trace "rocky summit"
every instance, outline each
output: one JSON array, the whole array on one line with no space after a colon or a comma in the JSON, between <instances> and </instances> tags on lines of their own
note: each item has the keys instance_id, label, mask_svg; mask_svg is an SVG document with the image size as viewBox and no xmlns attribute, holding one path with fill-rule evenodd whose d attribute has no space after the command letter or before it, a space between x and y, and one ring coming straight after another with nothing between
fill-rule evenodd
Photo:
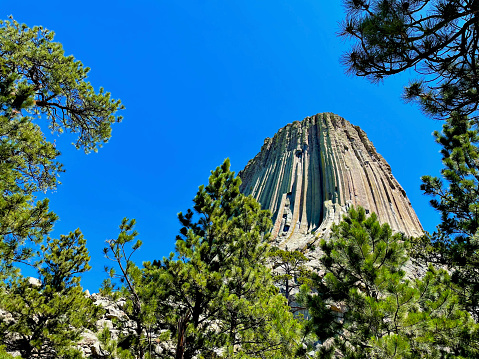
<instances>
[{"instance_id":1,"label":"rocky summit","mask_svg":"<svg viewBox=\"0 0 479 359\"><path fill-rule=\"evenodd\" d=\"M279 130L272 138L266 138L260 152L256 155L238 175L242 180L241 191L247 195L251 195L261 203L262 207L272 212L274 225L272 234L275 242L280 247L292 249L302 249L314 243L317 239L328 235L332 224L340 221L350 206L361 206L369 213L376 212L381 223L388 223L394 232L402 232L409 236L418 236L424 231L404 190L393 176L389 165L377 151L363 130L333 113L322 113L287 125Z\"/></svg>"}]
</instances>

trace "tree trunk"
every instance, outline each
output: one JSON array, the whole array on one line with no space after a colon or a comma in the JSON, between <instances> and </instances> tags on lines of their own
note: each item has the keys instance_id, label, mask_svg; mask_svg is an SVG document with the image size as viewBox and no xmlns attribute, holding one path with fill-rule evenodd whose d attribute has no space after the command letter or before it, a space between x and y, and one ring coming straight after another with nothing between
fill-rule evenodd
<instances>
[{"instance_id":1,"label":"tree trunk","mask_svg":"<svg viewBox=\"0 0 479 359\"><path fill-rule=\"evenodd\" d=\"M177 346L176 350L175 359L184 359L184 354L186 346L186 331L191 314L191 310L187 310L189 311L184 316L179 319L177 328L178 330L178 335Z\"/></svg>"}]
</instances>

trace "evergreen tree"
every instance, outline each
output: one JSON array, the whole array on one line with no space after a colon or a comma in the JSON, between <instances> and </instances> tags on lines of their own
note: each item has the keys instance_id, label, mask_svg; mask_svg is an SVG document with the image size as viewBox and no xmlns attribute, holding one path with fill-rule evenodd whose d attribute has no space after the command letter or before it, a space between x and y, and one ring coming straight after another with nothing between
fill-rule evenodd
<instances>
[{"instance_id":1,"label":"evergreen tree","mask_svg":"<svg viewBox=\"0 0 479 359\"><path fill-rule=\"evenodd\" d=\"M0 359L21 359L21 357L19 356L15 356L8 354L5 350L3 346L0 346Z\"/></svg>"},{"instance_id":2,"label":"evergreen tree","mask_svg":"<svg viewBox=\"0 0 479 359\"><path fill-rule=\"evenodd\" d=\"M479 186L479 137L478 132L472 121L463 116L455 115L443 127L442 133L435 132L436 141L441 144L444 168L441 172L447 186L438 177L424 176L421 188L425 193L434 197L430 204L441 213L441 222L438 227L438 231L431 236L423 239L431 243L426 246L431 250L423 251L424 240L417 243L422 247L415 251L416 258L442 265L447 265L451 272L453 280L463 288L463 298L468 310L479 320L479 242L478 238L479 218L479 194L477 190Z\"/></svg>"},{"instance_id":3,"label":"evergreen tree","mask_svg":"<svg viewBox=\"0 0 479 359\"><path fill-rule=\"evenodd\" d=\"M0 293L0 306L12 315L12 320L7 319L0 320L0 344L5 344L10 351L19 351L23 358L80 358L80 352L72 347L79 341L81 332L87 327L92 326L99 315L99 311L94 305L91 299L85 296L80 285L80 274L90 269L88 262L90 258L86 248L86 241L80 231L78 230L58 239L48 239L47 243L41 247L42 258L35 264L40 279L39 283L32 282L30 278L15 276L2 285Z\"/></svg>"},{"instance_id":4,"label":"evergreen tree","mask_svg":"<svg viewBox=\"0 0 479 359\"><path fill-rule=\"evenodd\" d=\"M299 344L300 326L289 311L285 298L278 293L266 264L268 251L267 239L271 223L268 211L262 211L258 203L251 197L246 197L239 192L240 181L229 169L229 160L213 171L207 186L201 186L194 200L194 211L189 209L185 215L179 213L179 219L183 226L177 239L176 252L161 261L145 262L142 268L137 267L130 258L141 245L135 238L137 234L133 229L134 221L123 220L120 234L117 239L109 241L105 252L115 263L116 270L107 267L111 279L105 282L102 292L114 300L121 298L126 301L124 307L125 317L115 320L115 330L121 333L117 340L113 340L110 329L106 328L100 335L105 356L124 358L211 358L215 357L232 358L293 358Z\"/></svg>"},{"instance_id":5,"label":"evergreen tree","mask_svg":"<svg viewBox=\"0 0 479 359\"><path fill-rule=\"evenodd\" d=\"M284 298L278 294L272 280L270 271L265 265L267 260L269 231L271 224L268 211L261 210L260 205L251 197L246 197L239 192L240 180L230 170L230 164L228 159L212 173L207 186L201 186L194 200L194 207L185 214L179 213L178 217L183 227L176 241L176 254L155 263L164 272L165 288L171 288L163 302L169 303L169 328L176 342L174 357L178 359L225 357L232 358L285 358L292 357L297 346L299 326L293 318Z\"/></svg>"},{"instance_id":6,"label":"evergreen tree","mask_svg":"<svg viewBox=\"0 0 479 359\"><path fill-rule=\"evenodd\" d=\"M333 227L331 240L321 240L321 248L324 252L321 262L325 270L324 276L316 275L314 288L316 292L307 296L306 301L310 311L309 329L315 332L323 344L318 354L321 358L340 356L346 358L473 358L479 354L478 327L467 312L463 310L447 272L429 265L422 278L413 278L405 272L405 265L408 261L408 240L401 234L393 235L388 224L380 225L374 213L367 218L364 209L350 209L347 216L339 225Z\"/></svg>"},{"instance_id":7,"label":"evergreen tree","mask_svg":"<svg viewBox=\"0 0 479 359\"><path fill-rule=\"evenodd\" d=\"M356 44L351 51L344 56L344 61L351 73L369 78L374 81L410 69L416 70L422 77L409 85L405 91L405 98L419 103L426 114L445 121L442 133L436 132L435 136L442 149L444 167L441 173L446 185L438 177L424 176L422 187L425 193L434 197L430 204L441 213L441 221L437 232L417 242L416 258L446 266L452 273L452 279L461 286L462 298L475 319L479 320L479 285L478 278L479 270L478 215L478 137L477 132L479 121L477 110L479 104L478 85L478 18L479 2L475 0L419 0L415 1L395 0L346 0L347 18L343 23L342 36L356 39Z\"/></svg>"},{"instance_id":8,"label":"evergreen tree","mask_svg":"<svg viewBox=\"0 0 479 359\"><path fill-rule=\"evenodd\" d=\"M110 278L105 281L101 292L113 301L124 300L123 310L124 316L116 319L114 324L119 333L119 337L113 341L109 328L105 327L99 338L102 343L104 354L114 358L134 358L140 359L157 357L156 348L157 341L160 337L155 334L159 332L157 317L155 315L160 297L156 296L160 289L161 282L149 269L149 264L143 268L139 268L131 259L132 255L142 246L141 241L135 239L137 232L133 229L135 221L124 218L120 226L120 233L117 239L107 240L108 245L104 250L105 256L115 262L115 267L106 267L105 269L108 273ZM127 247L131 246L130 252Z\"/></svg>"},{"instance_id":9,"label":"evergreen tree","mask_svg":"<svg viewBox=\"0 0 479 359\"><path fill-rule=\"evenodd\" d=\"M24 114L38 118L43 115L49 122L50 129L59 132L68 131L79 134L75 145L87 151L94 150L111 137L111 124L119 121L123 118L114 115L116 111L123 108L120 101L111 99L110 93L101 88L97 94L90 83L86 81L90 69L71 56L65 56L61 43L53 42L54 35L52 31L37 26L30 29L26 25L13 21L2 21L0 26L2 55L0 59L2 90L2 113L10 118L19 114Z\"/></svg>"},{"instance_id":10,"label":"evergreen tree","mask_svg":"<svg viewBox=\"0 0 479 359\"><path fill-rule=\"evenodd\" d=\"M479 29L477 27L479 4L476 0L344 0L347 16L342 25L341 36L355 40L355 44L351 50L343 56L343 61L351 74L365 76L374 82L412 68L422 77L410 83L405 92L405 98L419 103L426 114L442 119L448 118L454 112L469 116L477 122L478 118L479 92L477 77L479 79L478 50Z\"/></svg>"},{"instance_id":11,"label":"evergreen tree","mask_svg":"<svg viewBox=\"0 0 479 359\"><path fill-rule=\"evenodd\" d=\"M109 139L111 132L111 124L122 119L114 114L119 109L123 108L120 101L111 99L110 94L102 89L97 94L86 80L89 69L71 56L65 56L62 45L53 41L54 33L41 27L30 28L11 19L11 21L0 21L0 229L0 277L5 276L12 267L12 263L24 261L33 253L30 246L22 246L26 241L41 242L51 229L57 216L48 209L48 199L35 202L36 191L46 191L56 187L58 174L62 171L62 166L56 159L60 153L53 144L45 139L39 126L33 122L46 119L51 130L57 132L70 131L78 134L76 146L87 151L94 150Z\"/></svg>"},{"instance_id":12,"label":"evergreen tree","mask_svg":"<svg viewBox=\"0 0 479 359\"><path fill-rule=\"evenodd\" d=\"M272 271L273 279L277 287L279 287L281 292L285 297L293 313L294 313L307 309L297 303L297 295L301 286L310 284L312 272L306 265L308 259L303 253L297 250L292 251L288 250L283 250L279 248L273 248L269 254L269 261Z\"/></svg>"},{"instance_id":13,"label":"evergreen tree","mask_svg":"<svg viewBox=\"0 0 479 359\"><path fill-rule=\"evenodd\" d=\"M87 152L96 149L109 139L111 132L111 124L122 119L114 113L124 107L101 88L97 94L86 80L89 69L71 56L65 56L62 45L53 41L54 33L41 27L30 28L11 19L11 21L0 21L0 242L0 308L13 315L14 323L4 319L0 322L0 343L5 342L10 349L17 346L26 358L35 355L39 357L71 357L79 354L70 347L79 337L79 332L95 318L96 310L82 292L78 275L89 269L85 241L79 231L57 239L46 238L50 232L57 217L48 207L48 199L36 201L35 194L39 191L45 192L56 187L58 174L63 171L62 165L56 160L60 153L51 142L47 141L36 121L46 120L50 129L59 133L66 131L78 134L76 146ZM38 271L41 281L40 286L32 286L27 278L22 278L16 265L21 262L31 265ZM37 245L43 245L37 256L34 249Z\"/></svg>"}]
</instances>

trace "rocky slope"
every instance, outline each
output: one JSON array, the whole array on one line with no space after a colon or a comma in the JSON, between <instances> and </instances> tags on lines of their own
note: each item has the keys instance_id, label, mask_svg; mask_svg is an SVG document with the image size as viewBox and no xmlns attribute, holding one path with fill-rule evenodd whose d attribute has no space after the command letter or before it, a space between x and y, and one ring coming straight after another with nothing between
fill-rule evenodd
<instances>
[{"instance_id":1,"label":"rocky slope","mask_svg":"<svg viewBox=\"0 0 479 359\"><path fill-rule=\"evenodd\" d=\"M288 125L279 130L272 138L266 138L261 150L238 175L242 180L241 191L256 198L264 209L269 209L273 215L273 236L280 247L300 248L312 243L318 238L328 234L332 223L338 223L349 206L362 206L369 212L377 213L380 221L389 223L393 230L411 236L416 236L422 234L422 227L404 191L392 174L390 166L377 151L363 130L333 113L322 113Z\"/></svg>"}]
</instances>

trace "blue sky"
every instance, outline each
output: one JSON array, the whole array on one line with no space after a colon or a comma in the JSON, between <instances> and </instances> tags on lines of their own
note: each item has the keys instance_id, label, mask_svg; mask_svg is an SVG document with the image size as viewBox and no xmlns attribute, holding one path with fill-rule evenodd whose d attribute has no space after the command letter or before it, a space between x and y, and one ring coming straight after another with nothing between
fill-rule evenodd
<instances>
[{"instance_id":1,"label":"blue sky","mask_svg":"<svg viewBox=\"0 0 479 359\"><path fill-rule=\"evenodd\" d=\"M229 157L236 173L258 152L266 137L271 137L286 124L320 112L334 112L366 131L378 151L391 165L393 174L406 191L425 230L433 231L439 219L420 190L420 176L427 174L438 175L441 167L439 149L430 133L441 128L441 123L425 117L417 107L401 100L402 89L415 74L406 74L388 79L381 84L372 84L363 78L348 77L339 62L341 54L351 44L337 37L338 24L345 15L339 1L297 0L292 1L220 0L173 1L169 0L105 1L17 1L3 0L0 5L2 19L12 14L16 20L29 26L42 25L56 32L55 40L63 44L66 54L72 54L91 69L89 79L95 88L102 86L125 104L124 122L114 125L112 139L97 153L87 155L71 146L74 137L67 135L55 138L66 170L60 178L62 185L49 196L52 208L61 218L55 226L54 236L80 228L87 239L93 269L83 277L83 286L95 293L105 277L103 266L109 264L101 253L106 239L116 238L122 217L135 218L143 245L136 257L137 262L162 258L174 249L175 237L180 227L176 214L189 208L199 185L207 182L210 171Z\"/></svg>"}]
</instances>

